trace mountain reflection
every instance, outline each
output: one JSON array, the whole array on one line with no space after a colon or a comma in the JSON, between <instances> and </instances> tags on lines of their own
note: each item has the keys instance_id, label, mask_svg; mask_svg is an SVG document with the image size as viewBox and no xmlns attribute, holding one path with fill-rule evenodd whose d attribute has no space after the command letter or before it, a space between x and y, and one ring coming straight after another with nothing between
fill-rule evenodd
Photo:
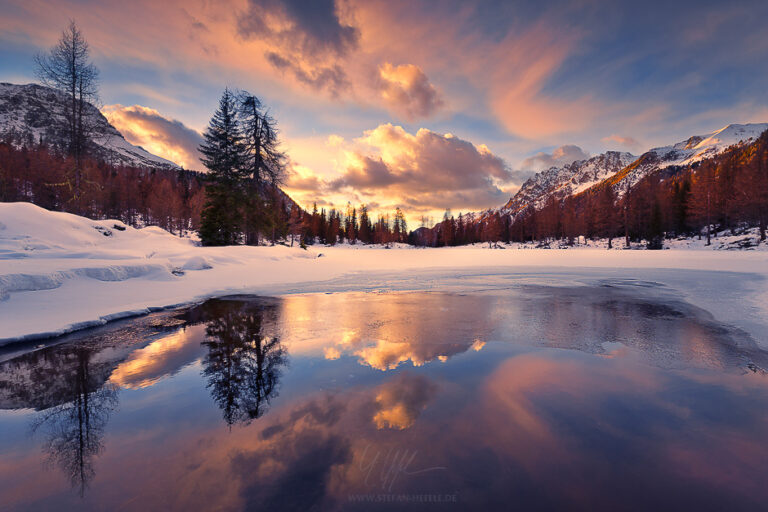
<instances>
[{"instance_id":1,"label":"mountain reflection","mask_svg":"<svg viewBox=\"0 0 768 512\"><path fill-rule=\"evenodd\" d=\"M202 344L209 349L203 360L203 374L215 402L222 411L225 422L230 426L236 423L247 423L262 416L266 411L271 399L277 395L278 384L283 366L287 364L287 352L273 333L277 315L277 305L271 302L238 300L212 300L190 312L190 316L200 318L206 325L206 337Z\"/></svg>"},{"instance_id":2,"label":"mountain reflection","mask_svg":"<svg viewBox=\"0 0 768 512\"><path fill-rule=\"evenodd\" d=\"M33 408L38 411L32 419L31 427L34 434L39 432L44 436L43 449L49 462L60 468L82 497L95 474L94 461L102 450L102 441L107 423L118 402L118 387L106 382L113 366L112 362L99 358L96 350L84 344L80 344L29 353L0 365L0 404L4 408Z\"/></svg>"}]
</instances>

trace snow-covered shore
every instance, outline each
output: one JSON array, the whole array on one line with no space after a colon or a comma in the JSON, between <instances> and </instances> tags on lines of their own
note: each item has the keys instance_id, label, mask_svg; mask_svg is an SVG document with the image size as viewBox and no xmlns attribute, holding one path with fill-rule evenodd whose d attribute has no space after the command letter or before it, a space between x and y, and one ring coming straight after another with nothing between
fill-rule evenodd
<instances>
[{"instance_id":1,"label":"snow-covered shore","mask_svg":"<svg viewBox=\"0 0 768 512\"><path fill-rule=\"evenodd\" d=\"M761 346L766 346L768 253L761 251L706 251L682 248L664 251L629 251L592 248L561 250L493 250L479 246L435 249L366 247L362 246L313 247L306 251L294 246L204 248L155 228L135 229L114 221L94 221L68 214L48 211L27 203L0 203L0 343L49 336L131 315L221 295L244 293L266 295L351 291L432 290L465 291L522 284L634 286L645 283L658 283L660 294L674 294L712 313L715 318L749 332Z\"/></svg>"}]
</instances>

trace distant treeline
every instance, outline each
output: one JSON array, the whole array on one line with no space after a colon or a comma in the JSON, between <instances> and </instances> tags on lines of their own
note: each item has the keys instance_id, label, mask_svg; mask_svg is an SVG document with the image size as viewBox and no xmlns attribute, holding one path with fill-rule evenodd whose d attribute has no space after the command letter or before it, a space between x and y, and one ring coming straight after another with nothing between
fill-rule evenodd
<instances>
[{"instance_id":1,"label":"distant treeline","mask_svg":"<svg viewBox=\"0 0 768 512\"><path fill-rule=\"evenodd\" d=\"M318 211L317 206L313 205L313 213L305 213L303 223L300 229L303 243L307 244L318 243L331 245L344 242L354 244L358 242L368 244L376 244L407 243L409 239L406 220L403 212L397 207L393 215L379 215L375 221L370 218L367 207L363 204L358 208L348 205L345 212L334 209Z\"/></svg>"},{"instance_id":2,"label":"distant treeline","mask_svg":"<svg viewBox=\"0 0 768 512\"><path fill-rule=\"evenodd\" d=\"M30 202L47 209L80 214L93 219L111 218L118 219L132 226L157 225L175 234L183 235L198 228L204 195L202 175L191 171L155 170L134 167L116 166L93 159L84 158L81 163L82 180L79 202L68 178L75 165L73 157L62 154L44 145L35 145L19 148L9 143L0 143L0 202L22 201Z\"/></svg>"},{"instance_id":3,"label":"distant treeline","mask_svg":"<svg viewBox=\"0 0 768 512\"><path fill-rule=\"evenodd\" d=\"M624 243L645 241L651 247L661 247L664 239L680 236L707 236L719 230L758 226L764 241L768 219L768 135L768 131L752 144L733 148L716 157L684 167L669 168L645 177L628 189L622 189L621 173L615 178L616 186L609 181L575 196L552 199L540 210L527 209L513 218L495 211L478 214L448 215L433 228L422 228L409 232L403 212L399 208L391 215L379 215L373 220L365 205L338 210L313 208L312 212L304 211L275 187L272 192L263 230L272 242L283 240L304 245L347 243L386 244L398 242L421 246L454 246L482 242L490 243L563 241L570 244L581 235L591 238L622 238ZM203 173L117 166L91 159L82 161L83 183L79 206L74 203L74 193L67 178L74 164L71 158L39 144L21 148L0 141L0 201L28 201L48 209L78 213L93 218L115 218L133 226L156 225L180 236L199 229L206 198L206 177Z\"/></svg>"},{"instance_id":4,"label":"distant treeline","mask_svg":"<svg viewBox=\"0 0 768 512\"><path fill-rule=\"evenodd\" d=\"M83 158L81 165L83 179L78 202L68 179L75 164L73 158L44 144L31 144L22 148L10 143L0 142L0 202L30 202L47 209L74 213L95 219L118 219L134 227L154 225L183 236L200 229L201 217L206 201L206 187L210 185L205 174L186 170L151 169L113 165L96 159ZM343 212L334 209L305 212L277 188L273 188L266 202L270 207L263 217L263 231L272 242L284 240L309 245L314 243L335 244L343 241L369 243L407 242L407 226L403 213L397 209L391 218L387 214L371 221L365 206L350 208Z\"/></svg>"},{"instance_id":5,"label":"distant treeline","mask_svg":"<svg viewBox=\"0 0 768 512\"><path fill-rule=\"evenodd\" d=\"M135 227L155 225L181 236L199 230L207 183L205 175L194 171L155 169L112 165L95 159L85 158L81 161L82 183L78 202L68 179L75 164L72 157L49 148L45 145L33 145L20 148L8 143L0 142L0 201L7 202L21 201L30 202L50 210L74 213L97 219L113 218ZM274 205L267 217L266 232L277 240L287 238L291 211L290 200L280 192L270 204Z\"/></svg>"},{"instance_id":6,"label":"distant treeline","mask_svg":"<svg viewBox=\"0 0 768 512\"><path fill-rule=\"evenodd\" d=\"M712 232L759 226L760 240L765 240L768 217L768 132L764 132L753 144L734 147L715 157L684 167L668 168L645 177L630 187L625 187L623 178L630 169L626 169L613 178L580 194L563 198L552 197L542 209L528 208L513 217L493 211L480 215L445 216L443 221L431 229L418 230L410 236L410 242L417 245L448 246L485 242L490 243L563 240L571 245L578 236L593 238L623 238L625 243L645 241L650 248L662 248L664 239L682 236L707 236L708 242Z\"/></svg>"}]
</instances>

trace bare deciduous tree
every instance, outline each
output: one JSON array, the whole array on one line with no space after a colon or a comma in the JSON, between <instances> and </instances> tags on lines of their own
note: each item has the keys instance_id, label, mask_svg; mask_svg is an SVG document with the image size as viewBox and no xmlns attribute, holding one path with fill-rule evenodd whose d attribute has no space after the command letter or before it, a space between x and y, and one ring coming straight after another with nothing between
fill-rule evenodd
<instances>
[{"instance_id":1,"label":"bare deciduous tree","mask_svg":"<svg viewBox=\"0 0 768 512\"><path fill-rule=\"evenodd\" d=\"M66 121L68 152L73 157L75 164L70 183L77 211L79 210L83 184L82 165L94 127L88 114L89 104L97 100L98 94L98 70L90 60L90 47L73 19L63 33L57 44L46 53L37 55L35 59L38 77L43 84L61 91L68 99L62 106L63 115Z\"/></svg>"}]
</instances>

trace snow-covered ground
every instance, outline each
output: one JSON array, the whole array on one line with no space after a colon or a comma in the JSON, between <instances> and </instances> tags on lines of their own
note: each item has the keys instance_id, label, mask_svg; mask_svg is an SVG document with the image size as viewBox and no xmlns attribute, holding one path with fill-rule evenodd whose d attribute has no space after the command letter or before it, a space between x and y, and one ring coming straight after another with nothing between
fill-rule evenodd
<instances>
[{"instance_id":1,"label":"snow-covered ground","mask_svg":"<svg viewBox=\"0 0 768 512\"><path fill-rule=\"evenodd\" d=\"M94 221L68 214L48 211L27 203L0 203L0 343L61 333L158 308L199 301L212 296L241 293L268 295L362 291L378 293L396 290L421 290L466 291L531 284L591 286L656 287L659 297L680 297L710 312L718 320L747 331L761 346L767 346L768 300L765 281L768 276L768 254L762 250L716 251L691 249L703 247L703 241L686 242L693 247L661 251L606 250L593 244L559 251L512 245L505 250L488 249L487 245L436 249L424 249L402 246L391 248L360 246L312 247L306 251L296 247L198 247L191 240L178 238L158 228L134 229L116 221Z\"/></svg>"}]
</instances>

